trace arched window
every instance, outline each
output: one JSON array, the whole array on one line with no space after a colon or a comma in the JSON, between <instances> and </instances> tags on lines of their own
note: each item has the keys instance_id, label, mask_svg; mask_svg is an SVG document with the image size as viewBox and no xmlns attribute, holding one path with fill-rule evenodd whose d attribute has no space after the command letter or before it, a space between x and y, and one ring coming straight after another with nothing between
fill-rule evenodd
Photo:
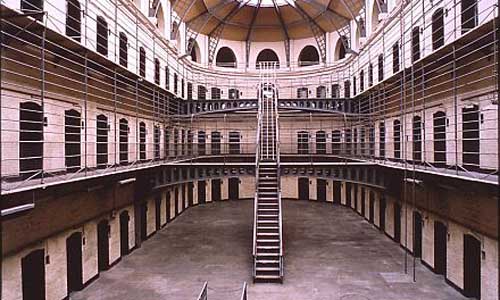
<instances>
[{"instance_id":1,"label":"arched window","mask_svg":"<svg viewBox=\"0 0 500 300\"><path fill-rule=\"evenodd\" d=\"M154 158L155 160L159 160L160 158L160 130L159 126L154 126Z\"/></svg>"},{"instance_id":2,"label":"arched window","mask_svg":"<svg viewBox=\"0 0 500 300\"><path fill-rule=\"evenodd\" d=\"M332 84L331 89L331 97L334 98L340 98L340 88L338 84Z\"/></svg>"},{"instance_id":3,"label":"arched window","mask_svg":"<svg viewBox=\"0 0 500 300\"><path fill-rule=\"evenodd\" d=\"M435 50L444 45L444 19L443 8L439 8L433 13L432 18L432 40L433 50Z\"/></svg>"},{"instance_id":4,"label":"arched window","mask_svg":"<svg viewBox=\"0 0 500 300\"><path fill-rule=\"evenodd\" d=\"M128 67L128 39L125 33L121 32L119 35L119 61L120 65L126 68Z\"/></svg>"},{"instance_id":5,"label":"arched window","mask_svg":"<svg viewBox=\"0 0 500 300\"><path fill-rule=\"evenodd\" d=\"M385 156L385 134L386 136L385 129L385 122L380 122L379 125L379 156L382 158L386 157Z\"/></svg>"},{"instance_id":6,"label":"arched window","mask_svg":"<svg viewBox=\"0 0 500 300\"><path fill-rule=\"evenodd\" d=\"M73 109L65 111L65 163L67 172L75 172L80 169L81 161L81 117L80 112Z\"/></svg>"},{"instance_id":7,"label":"arched window","mask_svg":"<svg viewBox=\"0 0 500 300\"><path fill-rule=\"evenodd\" d=\"M235 55L233 51L228 47L221 47L218 52L216 58L216 66L220 67L224 67L235 68L237 64L236 56Z\"/></svg>"},{"instance_id":8,"label":"arched window","mask_svg":"<svg viewBox=\"0 0 500 300\"><path fill-rule=\"evenodd\" d=\"M344 98L349 98L351 97L350 88L350 81L345 81L344 84Z\"/></svg>"},{"instance_id":9,"label":"arched window","mask_svg":"<svg viewBox=\"0 0 500 300\"><path fill-rule=\"evenodd\" d=\"M467 32L477 26L478 22L478 7L477 0L461 0L461 16L462 34Z\"/></svg>"},{"instance_id":10,"label":"arched window","mask_svg":"<svg viewBox=\"0 0 500 300\"><path fill-rule=\"evenodd\" d=\"M357 93L357 79L355 75L352 80L353 84L353 95L356 95Z\"/></svg>"},{"instance_id":11,"label":"arched window","mask_svg":"<svg viewBox=\"0 0 500 300\"><path fill-rule=\"evenodd\" d=\"M216 131L215 131L211 133L211 154L214 155L219 155L221 152L221 136L220 132Z\"/></svg>"},{"instance_id":12,"label":"arched window","mask_svg":"<svg viewBox=\"0 0 500 300\"><path fill-rule=\"evenodd\" d=\"M19 162L20 174L23 179L28 178L42 171L43 163L42 159L43 153L43 117L42 108L39 104L32 102L24 102L20 104L20 114L19 118L20 122L19 143Z\"/></svg>"},{"instance_id":13,"label":"arched window","mask_svg":"<svg viewBox=\"0 0 500 300\"><path fill-rule=\"evenodd\" d=\"M197 42L193 39L190 39L188 45L188 49L191 49L190 56L192 61L199 63L201 62L201 54L200 49Z\"/></svg>"},{"instance_id":14,"label":"arched window","mask_svg":"<svg viewBox=\"0 0 500 300\"><path fill-rule=\"evenodd\" d=\"M171 28L170 36L170 40L176 40L176 35L178 31L178 26L177 22L173 22Z\"/></svg>"},{"instance_id":15,"label":"arched window","mask_svg":"<svg viewBox=\"0 0 500 300\"><path fill-rule=\"evenodd\" d=\"M154 79L155 83L159 85L160 83L160 62L158 58L155 58L154 65L155 65L154 70Z\"/></svg>"},{"instance_id":16,"label":"arched window","mask_svg":"<svg viewBox=\"0 0 500 300\"><path fill-rule=\"evenodd\" d=\"M214 87L212 87L211 90L211 99L218 100L216 99L221 99L221 92L220 88Z\"/></svg>"},{"instance_id":17,"label":"arched window","mask_svg":"<svg viewBox=\"0 0 500 300\"><path fill-rule=\"evenodd\" d=\"M119 156L120 164L127 164L128 162L128 139L129 129L128 122L126 119L122 118L119 122Z\"/></svg>"},{"instance_id":18,"label":"arched window","mask_svg":"<svg viewBox=\"0 0 500 300\"><path fill-rule=\"evenodd\" d=\"M184 98L185 94L185 82L183 78L181 80L181 97Z\"/></svg>"},{"instance_id":19,"label":"arched window","mask_svg":"<svg viewBox=\"0 0 500 300\"><path fill-rule=\"evenodd\" d=\"M412 61L414 62L420 59L420 29L417 25L417 27L413 28L412 33L411 45L412 47Z\"/></svg>"},{"instance_id":20,"label":"arched window","mask_svg":"<svg viewBox=\"0 0 500 300\"><path fill-rule=\"evenodd\" d=\"M372 27L372 31L373 33L379 24L379 13L380 15L379 3L382 1L374 1L373 9L372 14L372 22L371 20Z\"/></svg>"},{"instance_id":21,"label":"arched window","mask_svg":"<svg viewBox=\"0 0 500 300\"><path fill-rule=\"evenodd\" d=\"M206 96L207 90L205 86L199 85L198 84L197 90L198 88L198 93L197 91L198 96L198 100L206 100Z\"/></svg>"},{"instance_id":22,"label":"arched window","mask_svg":"<svg viewBox=\"0 0 500 300\"><path fill-rule=\"evenodd\" d=\"M259 53L256 60L256 66L257 70L260 66L259 63L263 62L274 62L277 69L278 67L279 69L280 64L278 56L273 50L269 49L265 49L260 52Z\"/></svg>"},{"instance_id":23,"label":"arched window","mask_svg":"<svg viewBox=\"0 0 500 300\"><path fill-rule=\"evenodd\" d=\"M370 125L368 131L369 149L369 153L370 157L373 157L375 152L375 129L373 125Z\"/></svg>"},{"instance_id":24,"label":"arched window","mask_svg":"<svg viewBox=\"0 0 500 300\"><path fill-rule=\"evenodd\" d=\"M326 154L326 139L327 139L325 131L320 131L316 132L316 153L319 154Z\"/></svg>"},{"instance_id":25,"label":"arched window","mask_svg":"<svg viewBox=\"0 0 500 300\"><path fill-rule=\"evenodd\" d=\"M419 116L414 116L413 121L413 160L418 162L422 160L422 126L421 117Z\"/></svg>"},{"instance_id":26,"label":"arched window","mask_svg":"<svg viewBox=\"0 0 500 300\"><path fill-rule=\"evenodd\" d=\"M156 25L162 34L164 34L165 30L165 20L163 8L161 4L161 2L158 6L156 18L157 18L157 22Z\"/></svg>"},{"instance_id":27,"label":"arched window","mask_svg":"<svg viewBox=\"0 0 500 300\"><path fill-rule=\"evenodd\" d=\"M480 115L479 110L479 106L475 104L471 105L468 105L462 108L462 145L463 165L465 169L471 170L475 170L479 168L480 158L480 142L479 119Z\"/></svg>"},{"instance_id":28,"label":"arched window","mask_svg":"<svg viewBox=\"0 0 500 300\"><path fill-rule=\"evenodd\" d=\"M97 168L106 168L108 161L108 119L105 115L99 114L96 119L96 152Z\"/></svg>"},{"instance_id":29,"label":"arched window","mask_svg":"<svg viewBox=\"0 0 500 300\"><path fill-rule=\"evenodd\" d=\"M392 47L393 65L393 73L397 73L399 70L400 65L399 42L395 42Z\"/></svg>"},{"instance_id":30,"label":"arched window","mask_svg":"<svg viewBox=\"0 0 500 300\"><path fill-rule=\"evenodd\" d=\"M141 77L145 77L146 75L146 53L144 48L142 47L140 47L139 54L139 74Z\"/></svg>"},{"instance_id":31,"label":"arched window","mask_svg":"<svg viewBox=\"0 0 500 300\"><path fill-rule=\"evenodd\" d=\"M346 56L347 51L346 46L348 45L348 41L347 37L343 36L341 36L337 42L336 48L335 51L335 59L338 60L344 59Z\"/></svg>"},{"instance_id":32,"label":"arched window","mask_svg":"<svg viewBox=\"0 0 500 300\"><path fill-rule=\"evenodd\" d=\"M299 66L308 66L315 65L319 64L319 54L317 50L314 46L306 46L306 47L302 49L299 55L299 59L298 60Z\"/></svg>"},{"instance_id":33,"label":"arched window","mask_svg":"<svg viewBox=\"0 0 500 300\"><path fill-rule=\"evenodd\" d=\"M439 111L433 114L433 133L434 155L434 163L438 166L446 166L446 115L444 111Z\"/></svg>"},{"instance_id":34,"label":"arched window","mask_svg":"<svg viewBox=\"0 0 500 300\"><path fill-rule=\"evenodd\" d=\"M302 99L307 99L308 97L308 92L309 92L307 87L302 87L297 89L297 98Z\"/></svg>"},{"instance_id":35,"label":"arched window","mask_svg":"<svg viewBox=\"0 0 500 300\"><path fill-rule=\"evenodd\" d=\"M316 89L316 98L318 98L325 99L326 97L326 87L324 86L318 86Z\"/></svg>"},{"instance_id":36,"label":"arched window","mask_svg":"<svg viewBox=\"0 0 500 300\"><path fill-rule=\"evenodd\" d=\"M140 122L139 125L139 159L142 160L146 160L146 126L144 122Z\"/></svg>"},{"instance_id":37,"label":"arched window","mask_svg":"<svg viewBox=\"0 0 500 300\"><path fill-rule=\"evenodd\" d=\"M340 130L336 130L332 131L332 154L336 155L340 155L341 149L341 134Z\"/></svg>"},{"instance_id":38,"label":"arched window","mask_svg":"<svg viewBox=\"0 0 500 300\"><path fill-rule=\"evenodd\" d=\"M399 159L401 158L401 124L399 120L395 120L393 121L394 141L394 158Z\"/></svg>"},{"instance_id":39,"label":"arched window","mask_svg":"<svg viewBox=\"0 0 500 300\"><path fill-rule=\"evenodd\" d=\"M99 16L97 18L97 29L96 31L97 35L96 39L97 43L97 52L103 55L107 55L108 53L108 25L106 21L103 17Z\"/></svg>"},{"instance_id":40,"label":"arched window","mask_svg":"<svg viewBox=\"0 0 500 300\"><path fill-rule=\"evenodd\" d=\"M199 131L198 134L198 155L206 155L206 133L203 131Z\"/></svg>"},{"instance_id":41,"label":"arched window","mask_svg":"<svg viewBox=\"0 0 500 300\"><path fill-rule=\"evenodd\" d=\"M80 43L81 37L81 9L80 4L78 0L67 0L66 4L67 4L66 27L66 35L74 39Z\"/></svg>"},{"instance_id":42,"label":"arched window","mask_svg":"<svg viewBox=\"0 0 500 300\"><path fill-rule=\"evenodd\" d=\"M308 154L309 152L309 133L305 131L299 131L297 134L297 146L298 154Z\"/></svg>"},{"instance_id":43,"label":"arched window","mask_svg":"<svg viewBox=\"0 0 500 300\"><path fill-rule=\"evenodd\" d=\"M235 131L231 131L230 133L229 131L229 154L240 154L240 133Z\"/></svg>"},{"instance_id":44,"label":"arched window","mask_svg":"<svg viewBox=\"0 0 500 300\"><path fill-rule=\"evenodd\" d=\"M383 81L384 77L384 58L383 54L380 54L378 57L378 80L379 82Z\"/></svg>"},{"instance_id":45,"label":"arched window","mask_svg":"<svg viewBox=\"0 0 500 300\"><path fill-rule=\"evenodd\" d=\"M44 1L42 0L21 0L21 10L25 13L39 12L43 11L44 5ZM38 14L40 15L35 15L34 18L39 21L43 21L43 14Z\"/></svg>"}]
</instances>

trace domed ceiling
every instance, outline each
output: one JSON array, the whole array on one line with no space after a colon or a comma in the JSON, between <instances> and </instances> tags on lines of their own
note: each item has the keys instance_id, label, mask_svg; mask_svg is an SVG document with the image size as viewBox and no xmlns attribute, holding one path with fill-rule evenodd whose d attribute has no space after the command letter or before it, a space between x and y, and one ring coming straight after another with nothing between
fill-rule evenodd
<instances>
[{"instance_id":1,"label":"domed ceiling","mask_svg":"<svg viewBox=\"0 0 500 300\"><path fill-rule=\"evenodd\" d=\"M315 36L314 32L333 32L345 26L353 17L357 15L364 4L364 0L172 0L173 8L181 20L185 22L190 29L211 36L218 35L220 38L239 41L250 40L254 42L279 41L290 39L299 39Z\"/></svg>"}]
</instances>

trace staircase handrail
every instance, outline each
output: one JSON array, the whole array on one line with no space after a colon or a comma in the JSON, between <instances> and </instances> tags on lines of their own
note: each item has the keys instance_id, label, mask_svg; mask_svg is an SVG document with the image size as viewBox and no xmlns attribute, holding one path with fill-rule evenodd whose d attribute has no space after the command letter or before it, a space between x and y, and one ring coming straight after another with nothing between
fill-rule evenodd
<instances>
[{"instance_id":1,"label":"staircase handrail","mask_svg":"<svg viewBox=\"0 0 500 300\"><path fill-rule=\"evenodd\" d=\"M257 275L256 274L256 250L257 242L256 244L257 229L257 225L258 193L259 171L259 164L261 147L260 142L260 130L262 119L262 109L261 104L262 100L261 91L261 85L258 88L258 101L257 124L256 145L255 168L255 184L254 205L254 209L253 232L253 246L252 250L253 264L253 276Z\"/></svg>"},{"instance_id":2,"label":"staircase handrail","mask_svg":"<svg viewBox=\"0 0 500 300\"><path fill-rule=\"evenodd\" d=\"M197 299L198 300L207 300L208 298L208 283L209 282L205 281L202 289Z\"/></svg>"}]
</instances>

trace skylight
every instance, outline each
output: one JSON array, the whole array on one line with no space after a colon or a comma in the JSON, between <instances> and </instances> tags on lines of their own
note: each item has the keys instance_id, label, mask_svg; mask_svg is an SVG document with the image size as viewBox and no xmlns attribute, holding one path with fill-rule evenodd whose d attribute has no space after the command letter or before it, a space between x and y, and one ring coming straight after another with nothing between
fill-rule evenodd
<instances>
[{"instance_id":1,"label":"skylight","mask_svg":"<svg viewBox=\"0 0 500 300\"><path fill-rule=\"evenodd\" d=\"M261 7L273 7L274 5L273 0L261 0ZM274 0L278 6L288 5L287 4L289 3L285 0ZM257 6L259 1L260 0L249 0L248 3L248 5L255 6ZM292 1L294 0L290 0L288 1Z\"/></svg>"}]
</instances>

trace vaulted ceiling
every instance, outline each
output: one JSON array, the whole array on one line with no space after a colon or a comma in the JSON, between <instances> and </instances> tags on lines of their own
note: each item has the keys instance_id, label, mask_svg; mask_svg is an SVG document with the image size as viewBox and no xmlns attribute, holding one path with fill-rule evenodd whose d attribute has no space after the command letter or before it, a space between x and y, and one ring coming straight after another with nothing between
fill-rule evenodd
<instances>
[{"instance_id":1,"label":"vaulted ceiling","mask_svg":"<svg viewBox=\"0 0 500 300\"><path fill-rule=\"evenodd\" d=\"M357 15L364 4L364 0L172 0L172 7L182 21L186 23L191 30L211 36L217 35L217 37L231 40L259 42L270 41L279 41L312 37L319 34L339 30Z\"/></svg>"}]
</instances>

